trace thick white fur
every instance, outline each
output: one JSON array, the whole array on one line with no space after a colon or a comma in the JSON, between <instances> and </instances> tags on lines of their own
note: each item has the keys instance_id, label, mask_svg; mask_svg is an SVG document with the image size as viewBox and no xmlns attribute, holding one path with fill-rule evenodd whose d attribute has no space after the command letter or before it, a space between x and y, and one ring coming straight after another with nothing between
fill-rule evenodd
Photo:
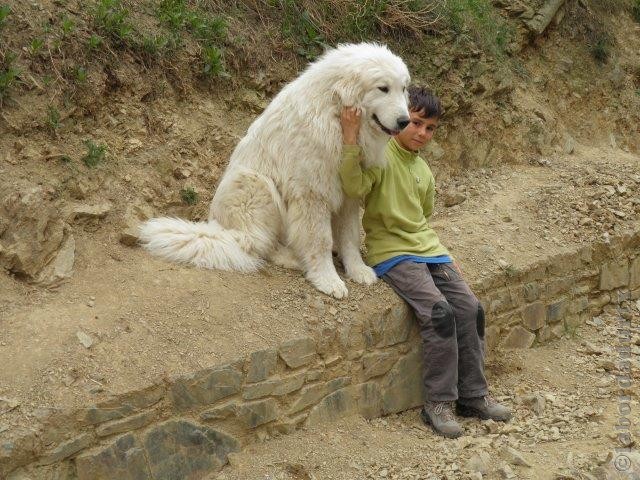
<instances>
[{"instance_id":1,"label":"thick white fur","mask_svg":"<svg viewBox=\"0 0 640 480\"><path fill-rule=\"evenodd\" d=\"M341 46L326 53L283 89L251 126L236 147L211 203L208 223L195 223L173 218L155 218L141 226L141 241L150 252L172 261L192 264L201 267L248 272L260 268L266 259L290 268L301 268L310 282L322 292L340 298L347 296L347 288L336 272L332 258L332 247L340 254L348 277L362 283L372 283L377 279L372 269L365 265L360 256L358 201L343 196L338 173L341 159L342 137L339 116L342 106L359 106L362 110L362 124L358 142L363 148L366 167L385 165L384 149L389 137L374 121L373 115L389 130L398 130L397 120L408 116L405 88L409 81L409 73L403 61L381 45L365 43ZM381 91L379 87L386 87L388 92Z\"/></svg>"}]
</instances>

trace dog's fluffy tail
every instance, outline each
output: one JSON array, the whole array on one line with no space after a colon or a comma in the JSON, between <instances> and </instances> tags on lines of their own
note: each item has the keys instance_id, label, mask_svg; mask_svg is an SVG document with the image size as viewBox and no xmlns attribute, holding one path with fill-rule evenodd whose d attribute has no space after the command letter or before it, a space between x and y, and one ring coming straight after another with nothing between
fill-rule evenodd
<instances>
[{"instance_id":1,"label":"dog's fluffy tail","mask_svg":"<svg viewBox=\"0 0 640 480\"><path fill-rule=\"evenodd\" d=\"M155 255L174 262L191 264L203 268L249 272L258 270L263 264L263 260L248 253L241 247L252 242L242 241L245 233L235 230L227 230L214 220L207 222L196 223L176 218L163 217L149 220L140 226L140 241L146 249Z\"/></svg>"}]
</instances>

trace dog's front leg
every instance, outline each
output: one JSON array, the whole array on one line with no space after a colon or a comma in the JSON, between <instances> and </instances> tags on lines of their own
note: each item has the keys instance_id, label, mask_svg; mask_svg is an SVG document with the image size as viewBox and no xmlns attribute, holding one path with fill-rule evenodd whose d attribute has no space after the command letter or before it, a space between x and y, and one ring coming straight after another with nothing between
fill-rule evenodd
<instances>
[{"instance_id":1,"label":"dog's front leg","mask_svg":"<svg viewBox=\"0 0 640 480\"><path fill-rule=\"evenodd\" d=\"M334 219L334 228L336 239L338 253L343 263L347 277L359 283L370 284L377 282L377 277L373 269L368 266L363 262L360 251L360 231L359 200L345 197L341 207Z\"/></svg>"},{"instance_id":2,"label":"dog's front leg","mask_svg":"<svg viewBox=\"0 0 640 480\"><path fill-rule=\"evenodd\" d=\"M318 290L339 299L347 296L348 291L344 283L337 274L332 257L332 241L331 218L330 210L326 202L316 195L310 193L306 195L288 199L287 214L289 241L297 256L302 262L306 277Z\"/></svg>"}]
</instances>

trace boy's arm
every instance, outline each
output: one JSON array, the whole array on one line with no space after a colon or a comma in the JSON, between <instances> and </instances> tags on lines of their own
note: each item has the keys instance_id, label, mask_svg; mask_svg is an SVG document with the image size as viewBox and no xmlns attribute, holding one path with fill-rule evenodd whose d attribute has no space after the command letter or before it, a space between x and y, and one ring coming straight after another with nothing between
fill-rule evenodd
<instances>
[{"instance_id":1,"label":"boy's arm","mask_svg":"<svg viewBox=\"0 0 640 480\"><path fill-rule=\"evenodd\" d=\"M343 146L341 166L339 172L344 192L350 197L355 198L359 198L364 196L370 192L375 180L375 173L370 170L363 170L360 164L362 153L361 147L357 143L357 139L361 123L361 109L354 107L344 107L341 111L340 118L343 136Z\"/></svg>"},{"instance_id":2,"label":"boy's arm","mask_svg":"<svg viewBox=\"0 0 640 480\"><path fill-rule=\"evenodd\" d=\"M428 186L424 201L422 206L424 216L428 221L434 210L435 198L435 182L433 176L431 176L429 186Z\"/></svg>"},{"instance_id":3,"label":"boy's arm","mask_svg":"<svg viewBox=\"0 0 640 480\"><path fill-rule=\"evenodd\" d=\"M346 195L352 198L360 198L366 196L371 190L376 181L376 176L374 170L363 170L360 163L362 152L361 147L357 145L343 145L343 150L342 161L339 173L344 191Z\"/></svg>"}]
</instances>

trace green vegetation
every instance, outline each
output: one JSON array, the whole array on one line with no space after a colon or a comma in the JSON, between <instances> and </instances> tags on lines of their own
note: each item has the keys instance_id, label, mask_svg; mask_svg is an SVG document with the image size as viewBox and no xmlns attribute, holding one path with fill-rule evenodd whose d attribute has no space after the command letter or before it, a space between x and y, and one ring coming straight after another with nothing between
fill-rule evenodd
<instances>
[{"instance_id":1,"label":"green vegetation","mask_svg":"<svg viewBox=\"0 0 640 480\"><path fill-rule=\"evenodd\" d=\"M11 10L9 6L5 4L1 4L3 5L0 5L0 31L5 26L6 20L11 12Z\"/></svg>"},{"instance_id":2,"label":"green vegetation","mask_svg":"<svg viewBox=\"0 0 640 480\"><path fill-rule=\"evenodd\" d=\"M45 42L43 38L36 37L31 40L29 47L29 54L32 56L37 56L40 52L44 46Z\"/></svg>"},{"instance_id":3,"label":"green vegetation","mask_svg":"<svg viewBox=\"0 0 640 480\"><path fill-rule=\"evenodd\" d=\"M4 60L0 61L0 105L2 105L5 98L7 98L10 88L16 83L20 72L17 68L13 66L16 56L9 53L5 55Z\"/></svg>"},{"instance_id":4,"label":"green vegetation","mask_svg":"<svg viewBox=\"0 0 640 480\"><path fill-rule=\"evenodd\" d=\"M134 31L133 27L128 20L129 14L128 10L123 7L120 0L99 0L94 13L94 22L96 27L112 38L118 45L125 45L130 41Z\"/></svg>"},{"instance_id":5,"label":"green vegetation","mask_svg":"<svg viewBox=\"0 0 640 480\"><path fill-rule=\"evenodd\" d=\"M631 8L631 12L634 19L638 22L640 22L640 0L634 0L632 5Z\"/></svg>"},{"instance_id":6,"label":"green vegetation","mask_svg":"<svg viewBox=\"0 0 640 480\"><path fill-rule=\"evenodd\" d=\"M65 38L70 35L73 31L75 27L75 24L73 20L68 17L65 16L62 20L61 25L62 34L63 38Z\"/></svg>"},{"instance_id":7,"label":"green vegetation","mask_svg":"<svg viewBox=\"0 0 640 480\"><path fill-rule=\"evenodd\" d=\"M182 201L188 205L193 205L197 203L198 199L198 195L196 191L195 191L193 187L187 187L180 190L180 194Z\"/></svg>"},{"instance_id":8,"label":"green vegetation","mask_svg":"<svg viewBox=\"0 0 640 480\"><path fill-rule=\"evenodd\" d=\"M46 122L47 126L54 135L57 135L57 131L61 125L61 116L59 110L53 106L48 106L47 117Z\"/></svg>"},{"instance_id":9,"label":"green vegetation","mask_svg":"<svg viewBox=\"0 0 640 480\"><path fill-rule=\"evenodd\" d=\"M82 66L79 66L75 68L74 73L74 77L77 84L81 84L85 83L87 79L88 73L86 68Z\"/></svg>"},{"instance_id":10,"label":"green vegetation","mask_svg":"<svg viewBox=\"0 0 640 480\"><path fill-rule=\"evenodd\" d=\"M607 38L599 37L591 47L591 52L593 56L598 62L602 63L606 63L609 58L610 54L610 42Z\"/></svg>"},{"instance_id":11,"label":"green vegetation","mask_svg":"<svg viewBox=\"0 0 640 480\"><path fill-rule=\"evenodd\" d=\"M86 140L84 143L87 148L87 152L81 159L84 164L89 168L93 168L104 161L105 156L107 148L105 145L99 145L95 144L92 140Z\"/></svg>"},{"instance_id":12,"label":"green vegetation","mask_svg":"<svg viewBox=\"0 0 640 480\"><path fill-rule=\"evenodd\" d=\"M208 46L203 49L203 56L204 66L203 71L205 75L210 76L222 76L226 75L226 73L223 62L221 50L215 46Z\"/></svg>"},{"instance_id":13,"label":"green vegetation","mask_svg":"<svg viewBox=\"0 0 640 480\"><path fill-rule=\"evenodd\" d=\"M87 42L87 46L90 51L93 51L99 48L102 44L102 39L99 35L93 34L89 37L89 38Z\"/></svg>"}]
</instances>

